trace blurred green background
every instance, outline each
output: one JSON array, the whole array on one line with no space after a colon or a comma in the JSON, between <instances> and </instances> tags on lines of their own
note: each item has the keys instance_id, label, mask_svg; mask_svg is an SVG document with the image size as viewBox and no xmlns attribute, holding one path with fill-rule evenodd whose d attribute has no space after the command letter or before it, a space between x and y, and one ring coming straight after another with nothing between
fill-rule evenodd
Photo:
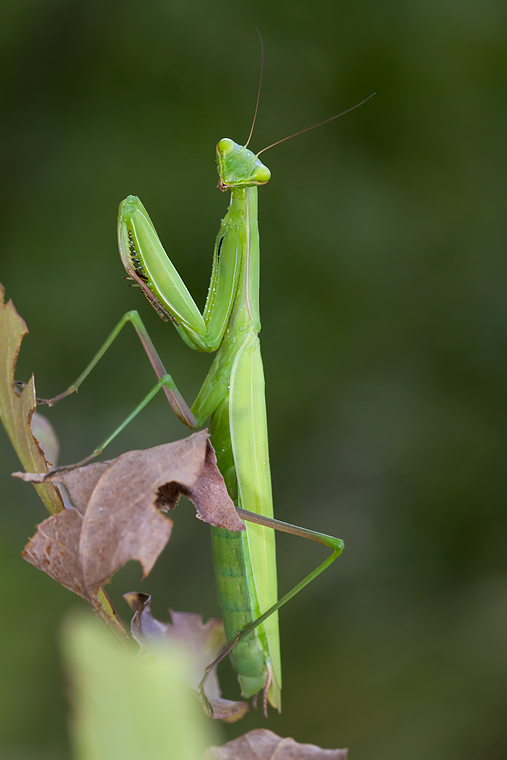
<instances>
[{"instance_id":1,"label":"blurred green background","mask_svg":"<svg viewBox=\"0 0 507 760\"><path fill-rule=\"evenodd\" d=\"M76 378L120 315L138 307L167 366L190 401L195 397L211 359L190 351L138 293L126 286L114 236L118 202L131 192L140 196L191 292L202 307L207 289L214 237L229 200L216 189L215 142L225 136L245 141L253 113L259 70L259 26L266 50L264 85L252 147L256 149L349 107L376 90L377 96L358 111L264 154L273 179L260 193L262 339L276 513L282 519L343 537L347 549L338 563L280 613L284 673L284 712L266 721L259 712L222 732L224 741L257 726L328 747L349 746L352 760L499 760L507 757L507 609L506 526L507 262L506 255L507 5L489 0L338 1L174 0L117 1L21 0L3 6L1 28L1 279L28 327L16 378L35 372L39 396L52 397ZM85 604L20 559L20 551L45 513L33 490L8 475L19 466L2 432L0 564L4 598L0 642L0 757L4 760L62 760L68 756L66 688L59 652L60 626L67 610ZM82 458L114 428L153 383L152 372L132 331L128 328L79 393L48 412L62 440L62 463ZM109 588L122 616L129 617L121 593L140 589L154 594L154 613L167 620L167 607L218 616L208 532L187 503L177 511L173 539L150 577L141 583L138 565L125 567ZM186 433L160 397L111 447L110 455L175 439ZM305 541L283 536L278 540L280 589L288 589L323 556ZM223 678L227 697L237 693L234 678L225 666Z\"/></svg>"}]
</instances>

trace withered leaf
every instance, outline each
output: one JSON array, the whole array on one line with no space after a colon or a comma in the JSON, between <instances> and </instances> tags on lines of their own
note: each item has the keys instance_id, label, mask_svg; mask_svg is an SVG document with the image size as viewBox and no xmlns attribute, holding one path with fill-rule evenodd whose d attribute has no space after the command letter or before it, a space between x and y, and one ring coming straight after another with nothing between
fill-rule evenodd
<instances>
[{"instance_id":1,"label":"withered leaf","mask_svg":"<svg viewBox=\"0 0 507 760\"><path fill-rule=\"evenodd\" d=\"M73 506L83 517L86 511L94 489L102 475L104 474L111 463L111 459L107 461L96 462L80 468L63 473L62 481L66 488Z\"/></svg>"},{"instance_id":2,"label":"withered leaf","mask_svg":"<svg viewBox=\"0 0 507 760\"><path fill-rule=\"evenodd\" d=\"M22 339L28 332L25 322L19 315L11 301L4 303L4 288L0 284L0 417L13 446L24 468L31 472L46 473L52 464L45 459L43 448L38 441L36 423L33 431L31 424L36 406L36 397L34 379L33 375L24 388L19 393L14 382L14 371ZM51 515L60 512L65 506L59 489L55 484L48 482L34 486ZM38 422L38 428L44 423L47 437L51 436L56 439L54 432L49 433L50 424L46 419L45 423ZM55 451L53 442L53 453L47 456L54 456Z\"/></svg>"},{"instance_id":3,"label":"withered leaf","mask_svg":"<svg viewBox=\"0 0 507 760\"><path fill-rule=\"evenodd\" d=\"M82 517L76 509L66 509L62 512L48 518L38 525L37 532L24 549L22 556L31 564L50 575L56 581L71 591L88 600L79 562L79 540L82 523Z\"/></svg>"},{"instance_id":4,"label":"withered leaf","mask_svg":"<svg viewBox=\"0 0 507 760\"><path fill-rule=\"evenodd\" d=\"M108 462L100 462L66 473L64 482L75 508L66 509L58 514L48 518L37 526L37 532L24 549L22 556L29 562L49 575L66 588L91 602L93 607L97 606L86 586L80 562L80 540L83 524L83 518L89 498L96 484L108 466Z\"/></svg>"},{"instance_id":5,"label":"withered leaf","mask_svg":"<svg viewBox=\"0 0 507 760\"><path fill-rule=\"evenodd\" d=\"M189 653L193 668L190 686L196 689L203 675L205 667L213 661L225 646L226 640L222 621L212 618L204 624L200 615L196 614L170 611L172 623L163 623L152 616L150 606L151 596L140 593L133 592L123 595L134 613L131 623L131 634L145 651L149 645L158 644L182 647ZM232 701L222 699L216 669L210 673L206 683L206 695L213 708L214 718L232 722L239 720L249 709L248 703L241 701Z\"/></svg>"},{"instance_id":6,"label":"withered leaf","mask_svg":"<svg viewBox=\"0 0 507 760\"><path fill-rule=\"evenodd\" d=\"M216 460L206 431L201 431L182 440L145 450L128 452L109 462L96 463L74 470L55 473L54 477L63 482L76 509L66 510L41 524L36 534L26 547L24 555L27 560L49 574L68 588L91 600L99 586L107 582L115 572L132 559L141 562L144 577L149 573L170 537L172 522L161 514L161 509L173 508L183 492L194 502L200 518L230 530L244 529L216 465ZM37 477L22 473L17 473L25 480ZM64 567L64 557L68 557L67 572ZM71 519L67 512L75 513Z\"/></svg>"},{"instance_id":7,"label":"withered leaf","mask_svg":"<svg viewBox=\"0 0 507 760\"><path fill-rule=\"evenodd\" d=\"M233 531L245 530L245 526L237 514L232 501L227 491L223 477L218 468L215 452L208 438L206 446L206 456L204 466L194 486L192 494L186 494L196 506L197 517L215 527L221 527Z\"/></svg>"},{"instance_id":8,"label":"withered leaf","mask_svg":"<svg viewBox=\"0 0 507 760\"><path fill-rule=\"evenodd\" d=\"M184 439L144 450L130 451L109 462L111 470L101 485L102 492L105 496L109 487L116 492L121 488L141 494L157 491L153 505L165 511L175 508L182 494L188 497L194 504L198 518L212 525L234 531L244 530L245 526L237 514L216 462L216 455L210 442L207 430L202 430ZM45 473L15 472L11 475L26 482L39 483L51 481L67 481L70 470ZM89 465L78 469L85 471Z\"/></svg>"},{"instance_id":9,"label":"withered leaf","mask_svg":"<svg viewBox=\"0 0 507 760\"><path fill-rule=\"evenodd\" d=\"M14 371L22 339L28 332L25 322L18 314L11 301L4 303L4 289L0 284L0 416L14 448L22 464L28 470L46 474L58 454L58 440L50 422L36 412L36 395L33 375L21 391L14 381ZM75 542L66 543L69 536L75 533L74 518L70 516L61 525L45 524L43 530L48 532L46 537L35 550L34 563L45 568L49 565L55 568L55 574L61 574L63 568L72 565L75 551ZM65 499L60 487L50 482L34 485L45 506L52 515L64 515ZM123 628L104 590L99 588L92 603L98 615L121 636ZM70 586L79 593L81 587L78 576L71 572ZM55 549L50 561L51 549Z\"/></svg>"},{"instance_id":10,"label":"withered leaf","mask_svg":"<svg viewBox=\"0 0 507 760\"><path fill-rule=\"evenodd\" d=\"M229 742L222 747L211 747L205 752L204 760L347 760L348 754L348 749L324 749L312 744L301 744L290 738L281 738L271 731L264 729L257 729L249 732L243 736Z\"/></svg>"}]
</instances>

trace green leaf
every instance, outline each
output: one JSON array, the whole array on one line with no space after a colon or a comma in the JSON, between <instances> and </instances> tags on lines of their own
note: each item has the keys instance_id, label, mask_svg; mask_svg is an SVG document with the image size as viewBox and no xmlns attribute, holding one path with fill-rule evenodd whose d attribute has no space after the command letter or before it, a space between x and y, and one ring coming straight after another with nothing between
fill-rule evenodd
<instances>
[{"instance_id":1,"label":"green leaf","mask_svg":"<svg viewBox=\"0 0 507 760\"><path fill-rule=\"evenodd\" d=\"M187 684L189 665L186 655L179 647L146 657L136 655L131 648L116 641L92 618L74 617L67 623L64 633L64 649L71 680L73 707L73 735L76 760L202 760L205 748L216 736L213 731L213 723L204 717L199 702Z\"/></svg>"}]
</instances>

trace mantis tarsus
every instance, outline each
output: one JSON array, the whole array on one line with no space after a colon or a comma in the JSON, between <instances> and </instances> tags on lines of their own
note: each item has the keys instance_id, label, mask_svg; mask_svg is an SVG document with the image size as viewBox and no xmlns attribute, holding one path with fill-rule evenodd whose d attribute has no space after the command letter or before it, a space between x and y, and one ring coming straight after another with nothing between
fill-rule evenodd
<instances>
[{"instance_id":1,"label":"mantis tarsus","mask_svg":"<svg viewBox=\"0 0 507 760\"><path fill-rule=\"evenodd\" d=\"M162 387L177 417L191 429L202 426L208 418L212 444L230 495L247 524L247 530L239 534L212 527L214 563L228 646L207 671L229 652L245 699L263 692L265 710L267 701L281 710L281 669L277 610L333 562L343 550L342 540L273 520L263 371L258 334L260 329L259 306L259 237L257 221L257 187L269 182L270 171L248 147L251 135L244 147L225 137L217 143L217 159L220 191L231 190L231 202L215 242L211 279L205 307L202 315L164 250L148 214L138 198L130 196L119 205L118 234L120 254L129 279L142 290L162 319L172 322L185 343L195 350L217 353L194 404L189 408L160 360L137 311L131 311L124 315L86 369L68 389L49 403L53 403L77 389L114 340L125 324L131 322L141 341L158 378L158 382L120 427L83 462L101 452ZM320 542L334 550L330 557L278 601L277 590L274 528Z\"/></svg>"}]
</instances>

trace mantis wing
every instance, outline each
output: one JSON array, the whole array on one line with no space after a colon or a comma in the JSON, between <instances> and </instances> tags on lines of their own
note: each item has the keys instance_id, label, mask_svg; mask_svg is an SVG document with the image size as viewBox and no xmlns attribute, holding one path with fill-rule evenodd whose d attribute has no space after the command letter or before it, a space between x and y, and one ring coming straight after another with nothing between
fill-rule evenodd
<instances>
[{"instance_id":1,"label":"mantis wing","mask_svg":"<svg viewBox=\"0 0 507 760\"><path fill-rule=\"evenodd\" d=\"M253 336L239 350L232 369L230 388L230 425L232 445L239 490L240 507L268 517L273 517L264 386L264 378L259 339ZM246 531L243 535L248 578L252 599L257 600L258 608L255 616L259 616L277 602L277 580L274 530L248 522ZM280 707L281 667L277 611L259 626L259 637L269 660L272 679L268 697L276 707Z\"/></svg>"}]
</instances>

